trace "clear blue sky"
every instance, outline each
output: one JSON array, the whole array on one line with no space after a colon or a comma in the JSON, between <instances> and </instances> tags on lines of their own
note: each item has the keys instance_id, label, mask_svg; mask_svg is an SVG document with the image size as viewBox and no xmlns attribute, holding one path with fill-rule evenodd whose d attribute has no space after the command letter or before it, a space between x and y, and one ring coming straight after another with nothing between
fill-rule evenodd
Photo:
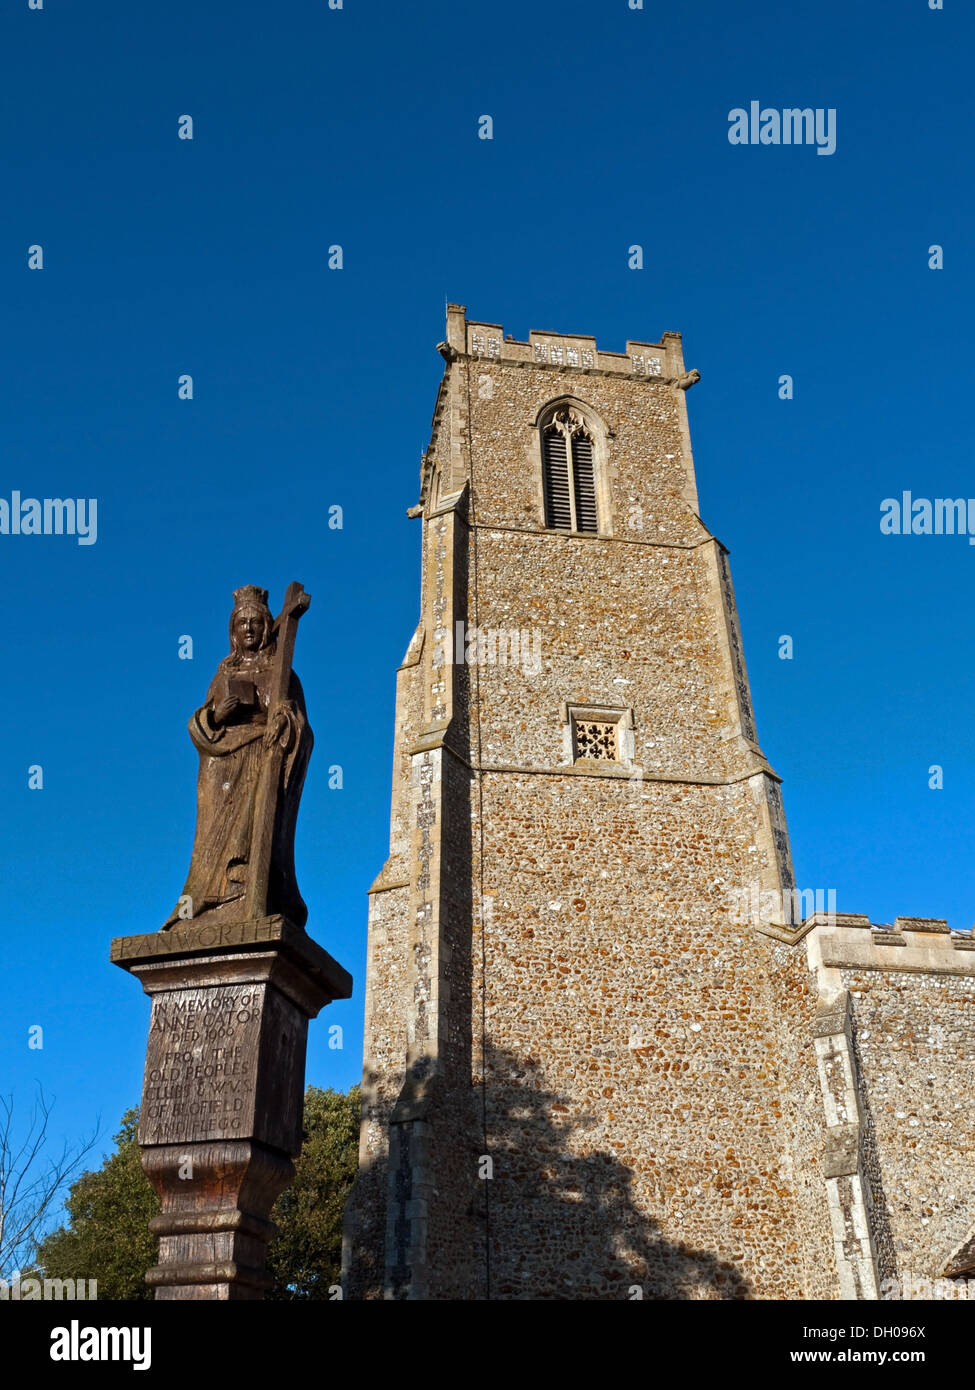
<instances>
[{"instance_id":1,"label":"clear blue sky","mask_svg":"<svg viewBox=\"0 0 975 1390\"><path fill-rule=\"evenodd\" d=\"M0 245L2 438L0 495L97 497L98 541L0 535L0 565L7 611L0 758L3 816L0 1086L26 1105L35 1079L56 1099L55 1131L74 1137L100 1113L106 1140L139 1095L149 1007L136 982L107 963L111 936L156 929L182 887L194 830L196 757L184 729L225 649L231 589L247 582L269 587L275 607L293 577L314 595L295 656L317 740L298 828L297 861L312 934L356 975L357 994L312 1025L307 1079L344 1088L359 1078L366 893L386 854L395 669L417 620L419 524L408 521L437 385L445 299L523 339L531 328L591 334L608 350L677 329L702 380L688 398L703 518L730 549L761 742L782 777L799 884L837 888L840 911L947 917L956 928L971 925L975 659L968 621L975 553L964 538L881 536L879 504L887 496L973 496L971 70L975 20L963 0L886 0L626 5L626 0L496 0L490 5L372 0L158 4L11 0L0 23L5 173ZM837 109L837 150L729 145L728 112L751 102ZM345 1051L327 1050L329 1022L345 1026ZM195 400L177 400L179 374L194 375ZM927 269L930 244L944 245L945 270ZM194 636L195 660L177 659L179 635ZM28 791L28 765L43 765L44 790ZM27 270L29 245L44 246L44 270ZM645 269L627 269L627 247L643 245ZM795 400L777 399L782 373L795 377ZM778 660L779 635L794 637L795 660ZM480 115L494 117L494 141L476 138ZM193 142L176 138L180 115L194 117ZM26 1048L32 1024L45 1028L44 1051ZM326 268L331 243L343 245L344 269ZM344 530L326 528L331 504L344 507ZM345 767L342 791L327 788L333 763ZM944 790L927 787L933 763L944 766Z\"/></svg>"}]
</instances>

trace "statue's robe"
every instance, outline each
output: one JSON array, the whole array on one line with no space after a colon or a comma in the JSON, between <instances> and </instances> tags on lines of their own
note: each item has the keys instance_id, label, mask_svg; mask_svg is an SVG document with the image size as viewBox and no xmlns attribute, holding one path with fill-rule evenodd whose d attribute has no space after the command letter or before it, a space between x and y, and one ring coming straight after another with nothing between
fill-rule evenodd
<instances>
[{"instance_id":1,"label":"statue's robe","mask_svg":"<svg viewBox=\"0 0 975 1390\"><path fill-rule=\"evenodd\" d=\"M189 734L199 753L196 833L189 872L179 902L162 929L206 921L231 921L242 917L250 867L255 804L262 771L272 753L261 746L268 719L270 666L260 671L233 664L229 658L221 662L204 704L189 720ZM299 803L313 741L300 682L292 672L289 690L289 733L280 736L288 745L276 791L273 841L269 877L267 915L281 913L301 928L307 920L307 908L298 890L294 865L294 836ZM237 709L224 726L215 726L211 712L227 692L227 680L252 682L257 696L252 706Z\"/></svg>"}]
</instances>

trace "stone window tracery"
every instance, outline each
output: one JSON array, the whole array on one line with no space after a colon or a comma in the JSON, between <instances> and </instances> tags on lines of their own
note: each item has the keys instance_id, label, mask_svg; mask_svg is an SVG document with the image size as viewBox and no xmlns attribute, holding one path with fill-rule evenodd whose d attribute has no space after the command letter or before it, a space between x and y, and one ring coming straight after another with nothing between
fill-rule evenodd
<instances>
[{"instance_id":1,"label":"stone window tracery","mask_svg":"<svg viewBox=\"0 0 975 1390\"><path fill-rule=\"evenodd\" d=\"M598 532L598 517L596 501L594 435L580 412L570 404L557 407L542 428L542 451L545 522L547 528L594 534Z\"/></svg>"},{"instance_id":2,"label":"stone window tracery","mask_svg":"<svg viewBox=\"0 0 975 1390\"><path fill-rule=\"evenodd\" d=\"M608 721L577 721L574 725L575 758L582 758L611 761L619 761L617 733L617 723Z\"/></svg>"},{"instance_id":3,"label":"stone window tracery","mask_svg":"<svg viewBox=\"0 0 975 1390\"><path fill-rule=\"evenodd\" d=\"M632 767L634 753L633 710L594 705L588 706L567 703L562 706L562 718L565 738L564 751L566 763L600 763L614 765L622 770Z\"/></svg>"}]
</instances>

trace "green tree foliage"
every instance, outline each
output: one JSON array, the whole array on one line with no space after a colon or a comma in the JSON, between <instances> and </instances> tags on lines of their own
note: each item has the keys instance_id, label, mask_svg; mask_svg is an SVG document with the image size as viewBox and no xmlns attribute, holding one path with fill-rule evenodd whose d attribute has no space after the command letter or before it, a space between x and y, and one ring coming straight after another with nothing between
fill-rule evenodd
<instances>
[{"instance_id":1,"label":"green tree foliage","mask_svg":"<svg viewBox=\"0 0 975 1390\"><path fill-rule=\"evenodd\" d=\"M271 1215L280 1232L270 1247L268 1267L275 1283L266 1297L279 1300L330 1299L329 1288L339 1283L342 1213L357 1167L359 1087L346 1094L308 1086L304 1107L304 1141L294 1183L277 1201ZM34 1266L48 1278L97 1279L99 1299L136 1300L153 1296L144 1279L146 1271L156 1263L156 1242L146 1227L159 1208L158 1198L142 1172L136 1136L138 1112L130 1109L122 1118L122 1128L115 1138L117 1149L98 1170L87 1172L71 1186L68 1202L69 1224L54 1231L39 1243Z\"/></svg>"},{"instance_id":2,"label":"green tree foliage","mask_svg":"<svg viewBox=\"0 0 975 1390\"><path fill-rule=\"evenodd\" d=\"M50 1278L97 1279L99 1299L137 1300L151 1298L152 1292L144 1282L145 1271L156 1262L156 1239L148 1233L148 1222L159 1210L159 1200L142 1172L136 1138L138 1110L130 1110L122 1116L121 1129L114 1137L118 1149L96 1170L86 1172L72 1185L66 1205L71 1221L40 1241L34 1263Z\"/></svg>"},{"instance_id":3,"label":"green tree foliage","mask_svg":"<svg viewBox=\"0 0 975 1390\"><path fill-rule=\"evenodd\" d=\"M360 1108L359 1087L352 1088L348 1094L308 1087L305 1097L303 1150L296 1164L296 1180L278 1199L271 1214L280 1231L270 1247L268 1265L275 1282L268 1299L330 1299L329 1288L340 1283L342 1213L357 1171Z\"/></svg>"}]
</instances>

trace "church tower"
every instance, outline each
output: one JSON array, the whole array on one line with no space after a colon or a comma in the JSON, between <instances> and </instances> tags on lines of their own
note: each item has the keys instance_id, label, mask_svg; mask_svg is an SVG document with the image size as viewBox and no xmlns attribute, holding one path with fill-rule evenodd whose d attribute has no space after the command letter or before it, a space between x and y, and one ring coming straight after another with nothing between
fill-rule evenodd
<instances>
[{"instance_id":1,"label":"church tower","mask_svg":"<svg viewBox=\"0 0 975 1390\"><path fill-rule=\"evenodd\" d=\"M420 619L397 675L390 854L370 892L360 1173L346 1213L345 1296L426 1299L808 1298L875 1295L876 1242L869 1229L870 1177L860 1148L829 1177L827 1122L836 1057L815 1046L817 1007L833 1040L850 1036L835 991L822 1004L794 920L790 853L778 779L758 743L726 550L699 517L685 394L699 376L685 367L679 333L605 352L591 337L533 331L523 343L449 305L441 382L416 508L423 527ZM832 1110L848 1151L857 1115Z\"/></svg>"}]
</instances>

